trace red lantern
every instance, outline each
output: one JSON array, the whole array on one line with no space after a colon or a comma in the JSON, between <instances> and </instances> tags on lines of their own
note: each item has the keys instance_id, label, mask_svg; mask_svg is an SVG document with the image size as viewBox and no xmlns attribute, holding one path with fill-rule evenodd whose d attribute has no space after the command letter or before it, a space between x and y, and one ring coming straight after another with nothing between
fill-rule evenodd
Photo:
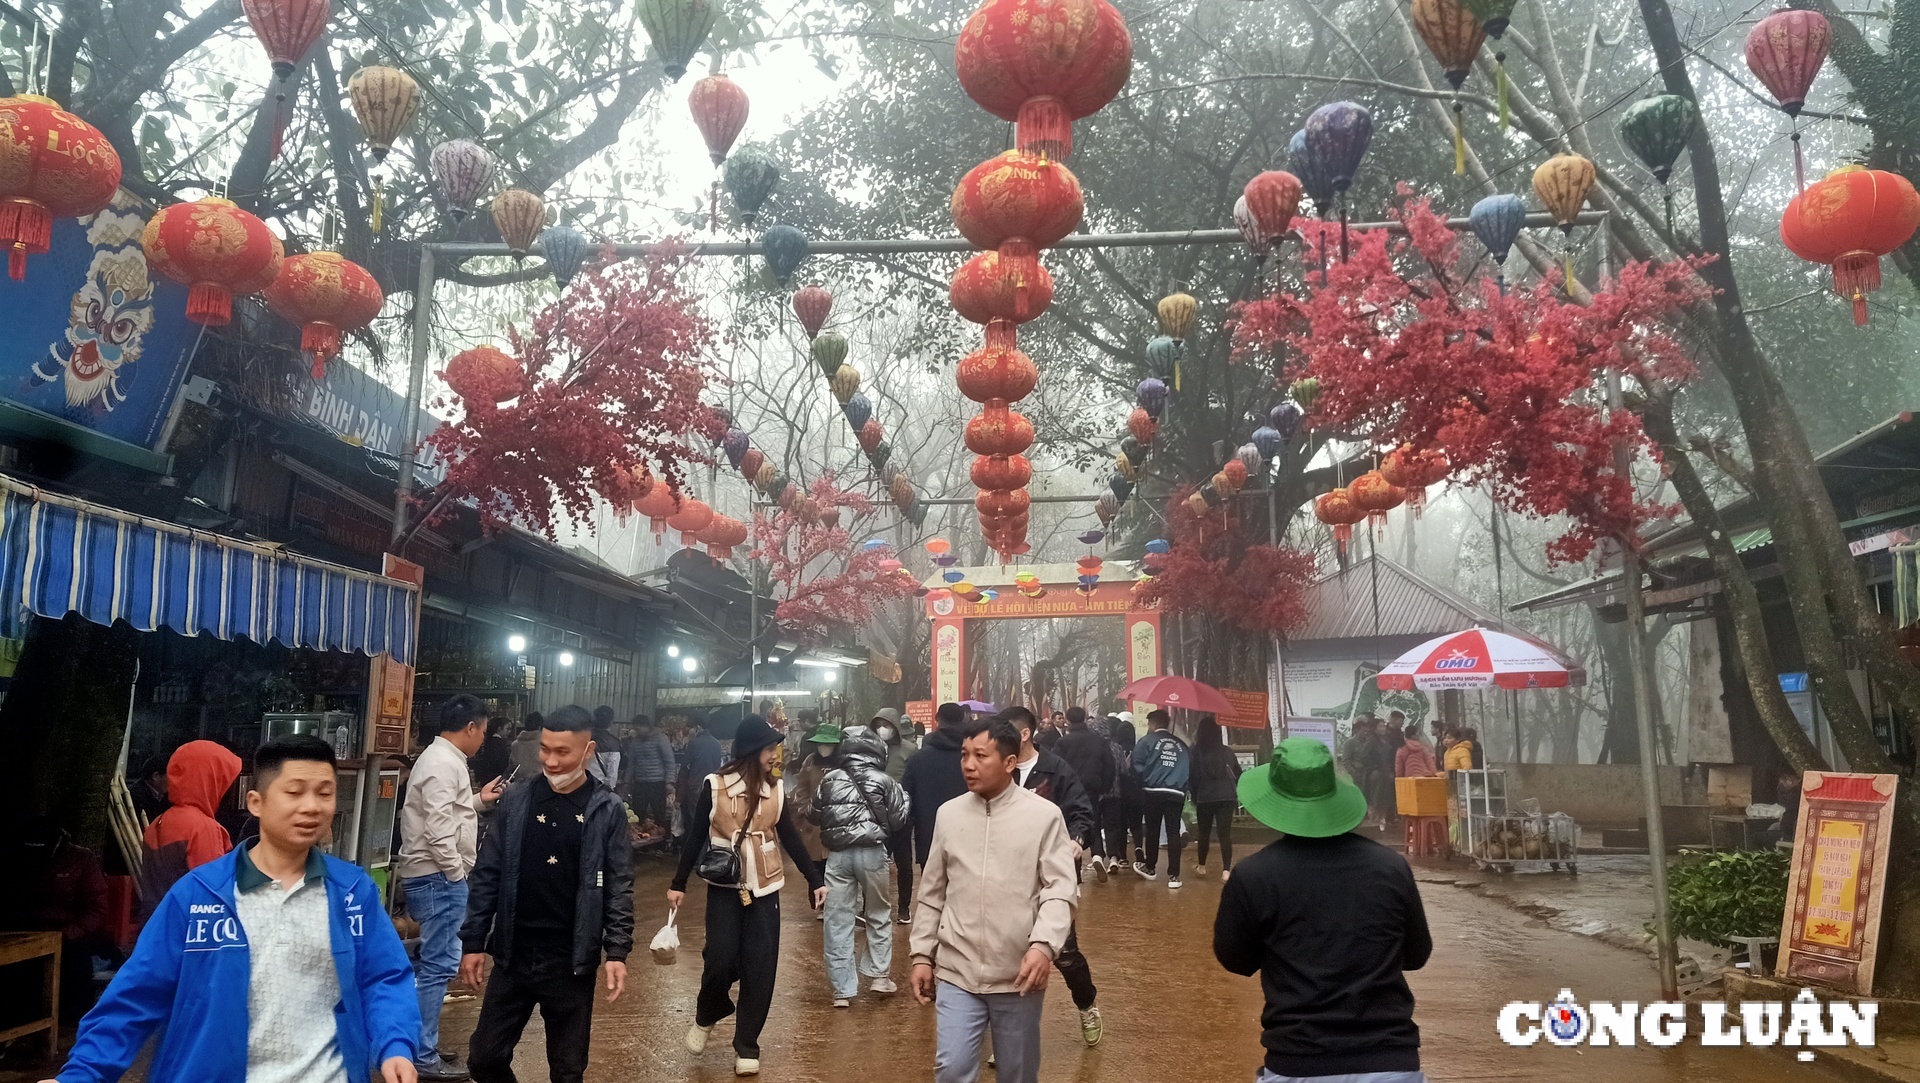
<instances>
[{"instance_id":1,"label":"red lantern","mask_svg":"<svg viewBox=\"0 0 1920 1083\"><path fill-rule=\"evenodd\" d=\"M970 473L970 479L977 488L1007 490L1022 488L1030 483L1033 474L1031 462L1023 455L1001 456L982 456L975 457Z\"/></svg>"},{"instance_id":2,"label":"red lantern","mask_svg":"<svg viewBox=\"0 0 1920 1083\"><path fill-rule=\"evenodd\" d=\"M1129 414L1128 427L1131 434L1142 446L1151 445L1157 436L1158 422L1143 408L1137 407Z\"/></svg>"},{"instance_id":3,"label":"red lantern","mask_svg":"<svg viewBox=\"0 0 1920 1083\"><path fill-rule=\"evenodd\" d=\"M749 534L746 524L729 516L715 515L700 539L705 543L708 554L718 561L730 560L734 548L746 544Z\"/></svg>"},{"instance_id":4,"label":"red lantern","mask_svg":"<svg viewBox=\"0 0 1920 1083\"><path fill-rule=\"evenodd\" d=\"M964 176L951 195L950 208L956 227L975 247L999 251L1004 257L1031 260L1039 249L1049 247L1074 231L1084 216L1084 199L1078 180L1064 165L1037 155L1011 150L977 165Z\"/></svg>"},{"instance_id":5,"label":"red lantern","mask_svg":"<svg viewBox=\"0 0 1920 1083\"><path fill-rule=\"evenodd\" d=\"M148 221L141 242L150 268L189 286L186 315L192 322L222 327L230 321L232 296L258 293L272 284L279 274L283 260L282 244L260 219L224 199L213 197L163 208Z\"/></svg>"},{"instance_id":6,"label":"red lantern","mask_svg":"<svg viewBox=\"0 0 1920 1083\"><path fill-rule=\"evenodd\" d=\"M1765 84L1789 116L1798 117L1812 83L1828 56L1832 33L1828 20L1816 10L1779 10L1760 20L1749 33L1745 43L1745 57L1750 70Z\"/></svg>"},{"instance_id":7,"label":"red lantern","mask_svg":"<svg viewBox=\"0 0 1920 1083\"><path fill-rule=\"evenodd\" d=\"M1910 182L1898 174L1847 165L1793 198L1783 217L1779 233L1785 245L1804 260L1832 265L1836 293L1853 301L1856 325L1868 323L1866 295L1881 288L1880 258L1904 245L1920 227L1920 196Z\"/></svg>"},{"instance_id":8,"label":"red lantern","mask_svg":"<svg viewBox=\"0 0 1920 1083\"><path fill-rule=\"evenodd\" d=\"M1332 527L1339 548L1343 552L1351 538L1353 525L1361 521L1366 513L1355 504L1346 488L1337 488L1317 498L1314 504L1314 514L1319 521Z\"/></svg>"},{"instance_id":9,"label":"red lantern","mask_svg":"<svg viewBox=\"0 0 1920 1083\"><path fill-rule=\"evenodd\" d=\"M469 409L479 406L488 407L517 398L526 391L527 379L523 366L513 357L490 345L484 345L460 352L451 358L442 376L451 389L462 398Z\"/></svg>"},{"instance_id":10,"label":"red lantern","mask_svg":"<svg viewBox=\"0 0 1920 1083\"><path fill-rule=\"evenodd\" d=\"M857 433L857 440L863 451L873 452L884 439L883 429L878 420L869 418Z\"/></svg>"},{"instance_id":11,"label":"red lantern","mask_svg":"<svg viewBox=\"0 0 1920 1083\"><path fill-rule=\"evenodd\" d=\"M743 128L749 113L749 101L745 91L724 74L718 73L699 79L689 93L689 108L709 150L712 161L716 166L724 162L731 147Z\"/></svg>"},{"instance_id":12,"label":"red lantern","mask_svg":"<svg viewBox=\"0 0 1920 1083\"><path fill-rule=\"evenodd\" d=\"M1406 502L1406 491L1388 481L1378 469L1362 475L1348 486L1348 493L1354 505L1367 514L1368 519L1376 530L1384 525L1387 512Z\"/></svg>"},{"instance_id":13,"label":"red lantern","mask_svg":"<svg viewBox=\"0 0 1920 1083\"><path fill-rule=\"evenodd\" d=\"M331 251L285 258L278 276L263 294L268 307L284 318L302 326L301 348L312 355L313 378L323 379L327 362L339 353L343 334L366 327L379 313L384 303L384 294L372 275L360 266Z\"/></svg>"},{"instance_id":14,"label":"red lantern","mask_svg":"<svg viewBox=\"0 0 1920 1083\"><path fill-rule=\"evenodd\" d=\"M978 455L995 456L1012 456L1021 454L1033 445L1034 427L1024 415L1010 409L989 407L968 421L965 431L965 442L968 449Z\"/></svg>"},{"instance_id":15,"label":"red lantern","mask_svg":"<svg viewBox=\"0 0 1920 1083\"><path fill-rule=\"evenodd\" d=\"M87 216L108 207L119 185L122 173L120 158L102 133L49 99L33 94L0 99L0 176L0 243L9 246L9 277L24 280L27 255L48 252L53 218Z\"/></svg>"},{"instance_id":16,"label":"red lantern","mask_svg":"<svg viewBox=\"0 0 1920 1083\"><path fill-rule=\"evenodd\" d=\"M1130 76L1131 41L1123 18L1106 0L1060 0L1039 4L1028 0L988 0L968 20L956 44L956 68L964 91L980 106L1001 119L1017 122L1016 142L1019 149L1058 158L1069 157L1072 147L1071 121L1091 115L1112 100Z\"/></svg>"},{"instance_id":17,"label":"red lantern","mask_svg":"<svg viewBox=\"0 0 1920 1083\"><path fill-rule=\"evenodd\" d=\"M635 512L648 518L656 544L660 542L670 521L680 510L684 499L663 483L655 482L634 504Z\"/></svg>"},{"instance_id":18,"label":"red lantern","mask_svg":"<svg viewBox=\"0 0 1920 1083\"><path fill-rule=\"evenodd\" d=\"M792 299L792 308L811 340L818 336L831 312L833 301L832 293L817 283L808 285L795 292Z\"/></svg>"},{"instance_id":19,"label":"red lantern","mask_svg":"<svg viewBox=\"0 0 1920 1083\"><path fill-rule=\"evenodd\" d=\"M1024 398L1037 386L1038 368L1026 354L1012 347L990 345L975 351L960 361L956 370L956 381L964 396L977 403L1006 405Z\"/></svg>"},{"instance_id":20,"label":"red lantern","mask_svg":"<svg viewBox=\"0 0 1920 1083\"><path fill-rule=\"evenodd\" d=\"M989 324L989 338L993 337L992 324L998 320L1014 325L1037 318L1050 306L1054 293L1054 285L1050 274L1037 259L1027 263L1003 259L998 252L984 252L970 259L955 272L950 288L950 301L956 312L971 322ZM1012 345L1012 338L1008 336L1005 344Z\"/></svg>"},{"instance_id":21,"label":"red lantern","mask_svg":"<svg viewBox=\"0 0 1920 1083\"><path fill-rule=\"evenodd\" d=\"M754 479L766 461L764 454L756 448L750 448L742 455L739 470L742 476L750 480Z\"/></svg>"},{"instance_id":22,"label":"red lantern","mask_svg":"<svg viewBox=\"0 0 1920 1083\"><path fill-rule=\"evenodd\" d=\"M243 11L268 55L276 78L284 82L293 75L297 66L324 30L330 15L330 0L242 0Z\"/></svg>"},{"instance_id":23,"label":"red lantern","mask_svg":"<svg viewBox=\"0 0 1920 1083\"><path fill-rule=\"evenodd\" d=\"M697 499L685 499L680 502L678 511L667 519L667 526L681 532L681 545L691 546L697 543L699 534L711 523L714 513L712 507Z\"/></svg>"},{"instance_id":24,"label":"red lantern","mask_svg":"<svg viewBox=\"0 0 1920 1083\"><path fill-rule=\"evenodd\" d=\"M1247 210L1253 221L1258 243L1270 244L1283 236L1290 230L1303 194L1303 185L1292 173L1270 170L1258 174L1247 183L1243 191Z\"/></svg>"},{"instance_id":25,"label":"red lantern","mask_svg":"<svg viewBox=\"0 0 1920 1083\"><path fill-rule=\"evenodd\" d=\"M911 507L917 498L911 479L904 474L896 474L889 483L888 488L890 498L897 508L903 511Z\"/></svg>"},{"instance_id":26,"label":"red lantern","mask_svg":"<svg viewBox=\"0 0 1920 1083\"><path fill-rule=\"evenodd\" d=\"M1452 468L1445 453L1437 449L1418 450L1407 444L1388 453L1382 460L1379 471L1386 481L1405 490L1407 503L1417 519L1421 517L1427 487L1444 480Z\"/></svg>"},{"instance_id":27,"label":"red lantern","mask_svg":"<svg viewBox=\"0 0 1920 1083\"><path fill-rule=\"evenodd\" d=\"M1012 490L987 490L976 494L976 510L983 516L1009 521L1029 513L1032 500L1028 491L1023 488Z\"/></svg>"},{"instance_id":28,"label":"red lantern","mask_svg":"<svg viewBox=\"0 0 1920 1083\"><path fill-rule=\"evenodd\" d=\"M1250 475L1245 464L1236 458L1228 461L1223 467L1221 473L1227 481L1231 491L1237 493L1244 487Z\"/></svg>"}]
</instances>

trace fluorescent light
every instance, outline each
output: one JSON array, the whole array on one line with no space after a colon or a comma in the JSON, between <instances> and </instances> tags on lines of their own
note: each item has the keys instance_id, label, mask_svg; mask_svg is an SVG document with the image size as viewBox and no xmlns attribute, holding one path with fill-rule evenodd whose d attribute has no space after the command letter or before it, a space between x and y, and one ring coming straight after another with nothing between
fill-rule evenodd
<instances>
[{"instance_id":1,"label":"fluorescent light","mask_svg":"<svg viewBox=\"0 0 1920 1083\"><path fill-rule=\"evenodd\" d=\"M526 651L528 644L526 637L518 634L512 634L507 639L507 648L510 653L519 654Z\"/></svg>"},{"instance_id":2,"label":"fluorescent light","mask_svg":"<svg viewBox=\"0 0 1920 1083\"><path fill-rule=\"evenodd\" d=\"M668 645L666 652L669 658L680 658L681 650L677 643Z\"/></svg>"},{"instance_id":3,"label":"fluorescent light","mask_svg":"<svg viewBox=\"0 0 1920 1083\"><path fill-rule=\"evenodd\" d=\"M837 669L841 666L839 662L816 657L794 658L792 664L798 666L828 669Z\"/></svg>"},{"instance_id":4,"label":"fluorescent light","mask_svg":"<svg viewBox=\"0 0 1920 1083\"><path fill-rule=\"evenodd\" d=\"M569 667L575 664L575 655L570 651L561 651L558 656L558 661L561 666Z\"/></svg>"},{"instance_id":5,"label":"fluorescent light","mask_svg":"<svg viewBox=\"0 0 1920 1083\"><path fill-rule=\"evenodd\" d=\"M824 680L828 683L834 683L837 679L839 675L838 667L828 670L823 674Z\"/></svg>"},{"instance_id":6,"label":"fluorescent light","mask_svg":"<svg viewBox=\"0 0 1920 1083\"><path fill-rule=\"evenodd\" d=\"M685 672L690 673L694 672L698 669L699 663L698 658L689 656L681 659L681 667Z\"/></svg>"}]
</instances>

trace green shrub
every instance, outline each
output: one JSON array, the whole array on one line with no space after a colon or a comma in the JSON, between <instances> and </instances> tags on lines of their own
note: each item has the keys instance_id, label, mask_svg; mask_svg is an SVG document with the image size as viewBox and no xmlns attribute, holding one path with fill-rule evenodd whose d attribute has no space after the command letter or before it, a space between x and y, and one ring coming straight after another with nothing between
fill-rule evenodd
<instances>
[{"instance_id":1,"label":"green shrub","mask_svg":"<svg viewBox=\"0 0 1920 1083\"><path fill-rule=\"evenodd\" d=\"M1669 871L1668 889L1671 924L1675 935L1731 946L1730 937L1778 936L1784 916L1790 868L1790 853L1778 850L1712 853L1683 852L1684 860Z\"/></svg>"}]
</instances>

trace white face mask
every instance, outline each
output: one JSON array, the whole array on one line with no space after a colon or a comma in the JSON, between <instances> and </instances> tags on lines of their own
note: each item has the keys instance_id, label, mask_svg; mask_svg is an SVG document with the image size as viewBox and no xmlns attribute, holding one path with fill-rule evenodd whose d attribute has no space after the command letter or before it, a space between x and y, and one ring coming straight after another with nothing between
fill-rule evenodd
<instances>
[{"instance_id":1,"label":"white face mask","mask_svg":"<svg viewBox=\"0 0 1920 1083\"><path fill-rule=\"evenodd\" d=\"M884 742L889 742L893 740L894 736L894 731L886 727L880 727L875 730L878 738Z\"/></svg>"},{"instance_id":2,"label":"white face mask","mask_svg":"<svg viewBox=\"0 0 1920 1083\"><path fill-rule=\"evenodd\" d=\"M578 785L587 772L584 761L582 765L573 771L565 774L556 774L552 772L543 771L544 776L553 790L557 793L569 792L573 788Z\"/></svg>"}]
</instances>

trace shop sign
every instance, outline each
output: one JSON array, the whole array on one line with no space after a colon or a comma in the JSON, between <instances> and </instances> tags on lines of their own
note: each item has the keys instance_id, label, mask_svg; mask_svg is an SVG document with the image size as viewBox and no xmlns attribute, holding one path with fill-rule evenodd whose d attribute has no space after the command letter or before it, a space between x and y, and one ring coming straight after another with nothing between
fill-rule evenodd
<instances>
[{"instance_id":1,"label":"shop sign","mask_svg":"<svg viewBox=\"0 0 1920 1083\"><path fill-rule=\"evenodd\" d=\"M399 663L384 652L372 657L369 676L369 697L367 716L372 722L370 747L373 753L384 755L406 755L410 749L409 739L415 671L413 667Z\"/></svg>"},{"instance_id":2,"label":"shop sign","mask_svg":"<svg viewBox=\"0 0 1920 1083\"><path fill-rule=\"evenodd\" d=\"M0 341L0 398L142 448L158 451L202 329L185 320L186 288L148 271L140 237L151 211L143 202L121 189L107 209L86 218L55 220L48 254L32 258L24 281L0 278L0 311L6 315L7 333Z\"/></svg>"},{"instance_id":3,"label":"shop sign","mask_svg":"<svg viewBox=\"0 0 1920 1083\"><path fill-rule=\"evenodd\" d=\"M1783 923L1775 976L1797 984L1817 984L1860 995L1871 994L1897 783L1897 775L1808 772L1803 776L1797 832L1792 855L1788 905Z\"/></svg>"},{"instance_id":4,"label":"shop sign","mask_svg":"<svg viewBox=\"0 0 1920 1083\"><path fill-rule=\"evenodd\" d=\"M400 455L407 407L404 397L351 364L330 364L322 380L304 380L304 393L296 407L306 420L340 437L345 441L397 459ZM446 466L428 453L420 455L417 463L421 476L432 483L444 476ZM422 441L438 427L439 421L424 411L419 412L419 434Z\"/></svg>"}]
</instances>

